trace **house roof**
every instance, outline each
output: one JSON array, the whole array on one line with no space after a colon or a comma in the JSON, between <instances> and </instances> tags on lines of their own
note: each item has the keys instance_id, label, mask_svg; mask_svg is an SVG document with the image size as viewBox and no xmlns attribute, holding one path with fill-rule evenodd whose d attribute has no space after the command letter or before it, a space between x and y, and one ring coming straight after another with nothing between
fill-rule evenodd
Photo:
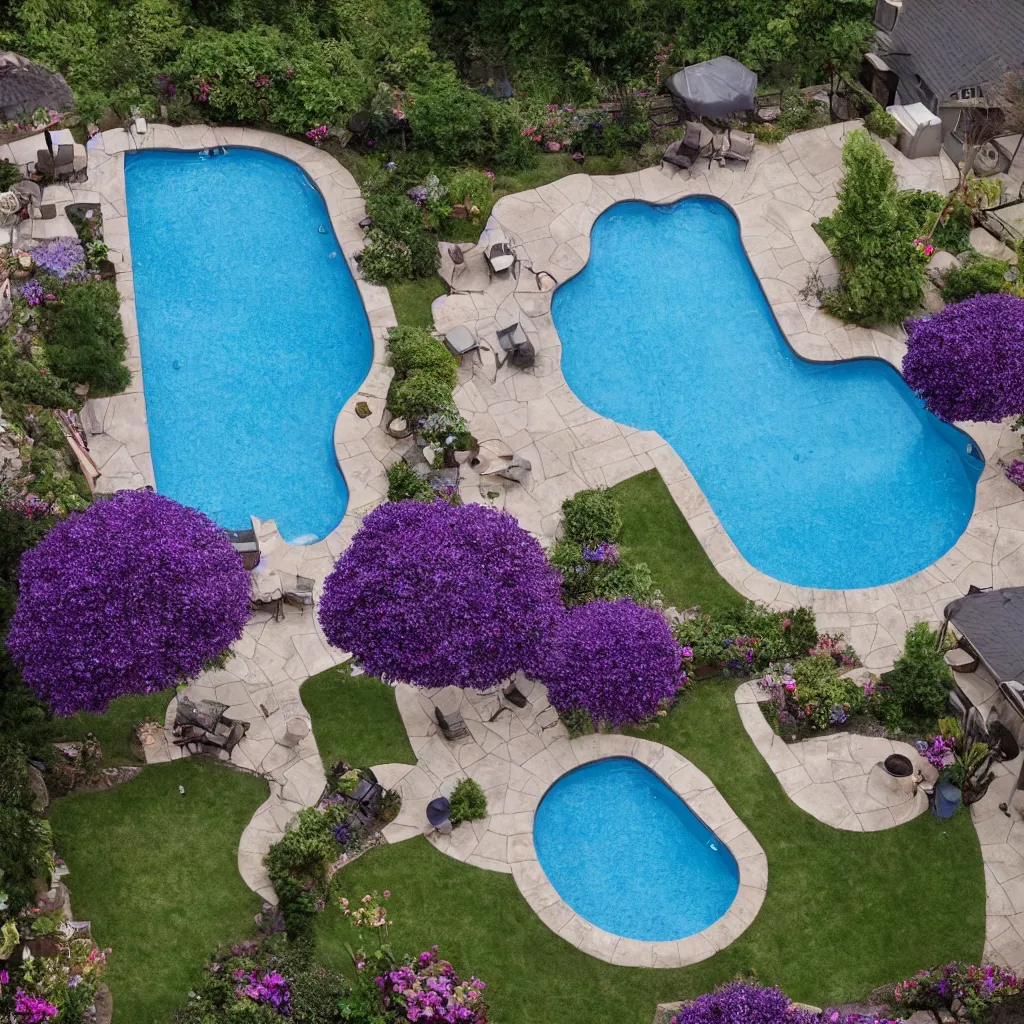
<instances>
[{"instance_id":1,"label":"house roof","mask_svg":"<svg viewBox=\"0 0 1024 1024\"><path fill-rule=\"evenodd\" d=\"M940 102L949 99L951 93L962 88L993 83L1009 71L1024 70L1024 3L1020 0L905 0L891 36L891 43L883 57L900 77L900 92L917 92L914 76L919 75L934 92Z\"/></svg>"}]
</instances>

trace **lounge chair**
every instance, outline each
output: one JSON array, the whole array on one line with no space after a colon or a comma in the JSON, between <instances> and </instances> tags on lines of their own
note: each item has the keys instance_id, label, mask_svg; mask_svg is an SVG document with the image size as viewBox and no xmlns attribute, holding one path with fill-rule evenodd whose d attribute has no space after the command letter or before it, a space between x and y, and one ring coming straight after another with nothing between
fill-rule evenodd
<instances>
[{"instance_id":1,"label":"lounge chair","mask_svg":"<svg viewBox=\"0 0 1024 1024\"><path fill-rule=\"evenodd\" d=\"M714 138L699 122L686 122L684 137L669 145L662 157L662 165L667 163L679 168L690 170L697 160L705 156L712 158L714 150Z\"/></svg>"},{"instance_id":2,"label":"lounge chair","mask_svg":"<svg viewBox=\"0 0 1024 1024\"><path fill-rule=\"evenodd\" d=\"M464 325L459 325L443 337L445 345L454 356L461 357L471 352L480 350L480 342L472 332Z\"/></svg>"},{"instance_id":3,"label":"lounge chair","mask_svg":"<svg viewBox=\"0 0 1024 1024\"><path fill-rule=\"evenodd\" d=\"M245 569L250 571L258 565L260 557L259 541L254 530L230 530L226 531L230 542L234 548L242 557L243 565Z\"/></svg>"},{"instance_id":4,"label":"lounge chair","mask_svg":"<svg viewBox=\"0 0 1024 1024\"><path fill-rule=\"evenodd\" d=\"M444 713L435 705L434 710L436 720L445 739L451 741L471 735L460 712L456 711Z\"/></svg>"},{"instance_id":5,"label":"lounge chair","mask_svg":"<svg viewBox=\"0 0 1024 1024\"><path fill-rule=\"evenodd\" d=\"M720 162L728 161L742 163L745 168L753 154L756 140L754 135L748 132L728 129L724 147L720 151Z\"/></svg>"},{"instance_id":6,"label":"lounge chair","mask_svg":"<svg viewBox=\"0 0 1024 1024\"><path fill-rule=\"evenodd\" d=\"M491 231L484 255L488 266L489 276L507 271L511 271L514 276L517 257L508 239L500 232Z\"/></svg>"},{"instance_id":7,"label":"lounge chair","mask_svg":"<svg viewBox=\"0 0 1024 1024\"><path fill-rule=\"evenodd\" d=\"M300 607L300 611L304 616L304 610L306 606L313 608L314 604L313 591L314 579L297 575L292 578L294 582L288 581L283 589L283 600L287 603Z\"/></svg>"}]
</instances>

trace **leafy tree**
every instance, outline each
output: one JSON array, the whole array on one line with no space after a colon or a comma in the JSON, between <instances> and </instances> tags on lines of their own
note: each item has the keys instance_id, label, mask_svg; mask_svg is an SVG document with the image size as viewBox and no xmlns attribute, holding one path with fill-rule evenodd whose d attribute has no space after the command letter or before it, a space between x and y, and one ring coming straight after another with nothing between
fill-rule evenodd
<instances>
[{"instance_id":1,"label":"leafy tree","mask_svg":"<svg viewBox=\"0 0 1024 1024\"><path fill-rule=\"evenodd\" d=\"M331 645L355 654L370 674L426 687L456 686L484 690L521 671L535 670L552 627L562 613L559 574L548 565L540 545L510 515L476 504L452 506L440 500L431 504L403 501L386 503L371 512L325 583L318 619Z\"/></svg>"},{"instance_id":2,"label":"leafy tree","mask_svg":"<svg viewBox=\"0 0 1024 1024\"><path fill-rule=\"evenodd\" d=\"M914 243L917 225L901 198L892 164L867 132L857 131L848 134L843 150L844 173L837 193L838 205L834 213L818 222L817 229L840 265L839 288L823 297L823 303L829 311L846 320L859 323L897 323L919 307L924 276L924 263Z\"/></svg>"},{"instance_id":3,"label":"leafy tree","mask_svg":"<svg viewBox=\"0 0 1024 1024\"><path fill-rule=\"evenodd\" d=\"M942 714L946 708L949 691L953 683L953 676L940 648L937 635L926 622L919 622L906 632L904 650L891 671L883 676L883 682L892 689L886 700L892 707L886 711L887 717L907 716L912 717L934 717Z\"/></svg>"}]
</instances>

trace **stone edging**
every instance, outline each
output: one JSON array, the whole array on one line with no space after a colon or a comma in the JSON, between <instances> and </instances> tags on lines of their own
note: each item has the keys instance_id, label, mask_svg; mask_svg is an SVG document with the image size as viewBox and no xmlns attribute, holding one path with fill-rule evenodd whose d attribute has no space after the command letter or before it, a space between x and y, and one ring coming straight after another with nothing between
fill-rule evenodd
<instances>
[{"instance_id":1,"label":"stone edging","mask_svg":"<svg viewBox=\"0 0 1024 1024\"><path fill-rule=\"evenodd\" d=\"M253 129L194 125L177 128L153 123L143 137L118 129L96 135L89 143L89 177L82 187L72 186L74 201L100 202L105 236L117 272L116 281L121 298L121 314L128 345L126 362L134 379L125 394L88 401L82 415L90 434L90 450L102 472L98 488L105 492L154 484L142 375L124 176L124 153L153 149L197 151L217 146L245 147L265 151L288 159L300 167L323 198L337 242L352 273L370 325L374 354L368 375L339 412L334 429L334 446L350 494L344 519L323 542L334 558L340 555L365 516L387 492L383 472L396 443L380 427L391 370L386 364L387 330L397 324L387 288L365 282L354 259L365 243L358 223L365 215L365 205L353 176L329 154L294 139ZM375 415L364 420L353 411L358 401L369 401Z\"/></svg>"},{"instance_id":2,"label":"stone edging","mask_svg":"<svg viewBox=\"0 0 1024 1024\"><path fill-rule=\"evenodd\" d=\"M1024 494L1002 476L995 459L1019 444L1004 424L964 424L989 458L978 484L973 518L953 548L932 565L895 584L851 590L812 589L785 584L755 569L739 552L679 455L655 431L639 431L595 414L572 393L560 370L561 343L551 316L552 290L544 290L536 275L543 272L562 284L585 267L590 251L590 234L597 217L618 202L636 200L663 205L697 194L726 201L738 218L743 243L770 307L795 354L811 362L880 357L899 369L905 349L904 335L847 326L804 301L798 292L811 269L828 279L837 272L836 264L810 225L834 208L843 133L857 124L841 124L792 136L778 146L759 146L748 169L702 168L691 177L654 168L615 176L573 175L497 201L489 224L501 226L515 243L524 268L517 282L491 281L476 290L435 300L435 323L442 334L461 322L487 340L496 328L519 318L539 351L535 371L476 371L455 394L473 432L481 441L496 435L546 471L533 483L536 511L518 497L505 504L515 514L537 519L530 527L553 539L559 501L576 486L609 486L644 469L657 468L718 572L743 595L781 609L801 604L813 607L823 629L844 631L871 670L887 670L899 652L905 630L917 619L940 620L945 604L965 593L969 585L1002 586L1024 582ZM941 157L910 161L887 146L903 186L944 188Z\"/></svg>"}]
</instances>

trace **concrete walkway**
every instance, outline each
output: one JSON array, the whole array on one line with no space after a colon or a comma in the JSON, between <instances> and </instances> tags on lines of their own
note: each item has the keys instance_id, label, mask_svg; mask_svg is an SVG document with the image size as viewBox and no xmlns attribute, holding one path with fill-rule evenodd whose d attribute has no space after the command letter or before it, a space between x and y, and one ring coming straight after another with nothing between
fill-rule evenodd
<instances>
[{"instance_id":1,"label":"concrete walkway","mask_svg":"<svg viewBox=\"0 0 1024 1024\"><path fill-rule=\"evenodd\" d=\"M398 707L417 758L417 765L383 765L373 768L379 780L402 793L402 809L395 821L383 830L389 843L425 834L438 850L456 859L475 866L512 875L524 898L553 932L590 955L617 965L673 968L701 961L729 945L748 927L760 909L768 883L768 859L751 832L724 800L708 777L678 753L660 743L618 735L590 735L571 740L547 699L545 686L520 678L516 684L529 700L522 710L500 702L496 691L483 694L451 688L429 692L400 683L396 688ZM533 817L544 793L561 775L591 761L614 756L634 757L658 775L730 849L739 866L739 890L728 912L710 927L688 938L669 942L649 942L624 938L605 931L579 916L562 900L542 870L533 843ZM447 836L434 832L426 822L426 803L440 795L449 795L457 782L467 776L480 784L487 796L488 815L480 820L464 823ZM458 710L467 723L471 736L450 743L441 736L433 712L435 704L447 712Z\"/></svg>"}]
</instances>

